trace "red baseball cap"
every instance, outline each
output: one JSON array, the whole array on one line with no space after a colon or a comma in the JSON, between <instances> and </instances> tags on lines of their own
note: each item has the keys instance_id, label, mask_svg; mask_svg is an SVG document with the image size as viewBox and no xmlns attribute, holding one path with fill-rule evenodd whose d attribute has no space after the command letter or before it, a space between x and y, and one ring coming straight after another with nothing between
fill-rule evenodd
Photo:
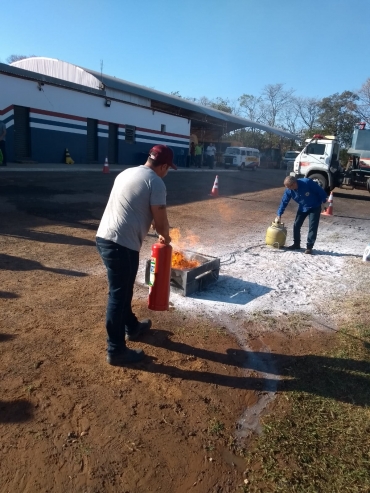
<instances>
[{"instance_id":1,"label":"red baseball cap","mask_svg":"<svg viewBox=\"0 0 370 493\"><path fill-rule=\"evenodd\" d=\"M154 160L156 164L161 165L166 164L172 168L176 170L177 170L177 166L173 163L173 153L172 149L165 145L155 145L149 152L149 157Z\"/></svg>"}]
</instances>

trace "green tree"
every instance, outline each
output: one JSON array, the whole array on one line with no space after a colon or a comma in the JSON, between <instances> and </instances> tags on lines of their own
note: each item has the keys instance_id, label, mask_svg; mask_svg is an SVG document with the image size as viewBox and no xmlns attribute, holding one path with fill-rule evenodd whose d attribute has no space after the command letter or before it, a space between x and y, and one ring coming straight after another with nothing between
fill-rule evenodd
<instances>
[{"instance_id":1,"label":"green tree","mask_svg":"<svg viewBox=\"0 0 370 493\"><path fill-rule=\"evenodd\" d=\"M359 120L362 120L369 124L370 124L370 78L368 78L357 93L359 100L357 107L358 108Z\"/></svg>"},{"instance_id":2,"label":"green tree","mask_svg":"<svg viewBox=\"0 0 370 493\"><path fill-rule=\"evenodd\" d=\"M210 107L220 111L223 111L230 114L237 114L237 107L227 98L225 99L221 97L217 97L214 99L210 99L205 96L202 97L196 100L194 100L196 103L201 105Z\"/></svg>"},{"instance_id":3,"label":"green tree","mask_svg":"<svg viewBox=\"0 0 370 493\"><path fill-rule=\"evenodd\" d=\"M276 84L269 84L265 86L262 92L262 97L263 101L262 106L265 123L270 126L274 127L284 124L284 110L292 104L294 89L285 90L283 83L278 83Z\"/></svg>"},{"instance_id":4,"label":"green tree","mask_svg":"<svg viewBox=\"0 0 370 493\"><path fill-rule=\"evenodd\" d=\"M8 64L9 64L25 59L35 57L38 55L27 55L29 56L23 55L19 55L11 54L6 60Z\"/></svg>"},{"instance_id":5,"label":"green tree","mask_svg":"<svg viewBox=\"0 0 370 493\"><path fill-rule=\"evenodd\" d=\"M293 104L302 122L302 131L307 131L311 132L317 124L317 120L319 112L319 102L321 101L315 98L309 98L297 97L293 99Z\"/></svg>"},{"instance_id":6,"label":"green tree","mask_svg":"<svg viewBox=\"0 0 370 493\"><path fill-rule=\"evenodd\" d=\"M263 101L261 96L257 97L252 95L244 94L238 98L238 102L240 106L241 116L252 121L262 123L265 119L264 111L262 104Z\"/></svg>"},{"instance_id":7,"label":"green tree","mask_svg":"<svg viewBox=\"0 0 370 493\"><path fill-rule=\"evenodd\" d=\"M324 134L336 135L339 141L343 147L349 147L351 143L354 126L358 121L358 109L357 104L359 97L354 93L350 91L344 91L342 94L336 93L328 97L322 99L319 105L319 112L317 120Z\"/></svg>"}]
</instances>

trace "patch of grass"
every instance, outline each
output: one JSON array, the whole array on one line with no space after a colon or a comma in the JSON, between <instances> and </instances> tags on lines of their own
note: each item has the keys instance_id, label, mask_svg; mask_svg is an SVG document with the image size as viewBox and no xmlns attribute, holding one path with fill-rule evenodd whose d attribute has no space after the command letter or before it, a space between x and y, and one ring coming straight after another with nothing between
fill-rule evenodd
<instances>
[{"instance_id":1,"label":"patch of grass","mask_svg":"<svg viewBox=\"0 0 370 493\"><path fill-rule=\"evenodd\" d=\"M212 435L220 436L224 430L225 429L225 425L222 422L215 418L214 418L210 420L208 427L208 433Z\"/></svg>"},{"instance_id":2,"label":"patch of grass","mask_svg":"<svg viewBox=\"0 0 370 493\"><path fill-rule=\"evenodd\" d=\"M206 444L204 447L207 452L211 452L215 450L215 445L211 442L207 442L207 446Z\"/></svg>"},{"instance_id":3,"label":"patch of grass","mask_svg":"<svg viewBox=\"0 0 370 493\"><path fill-rule=\"evenodd\" d=\"M256 440L246 457L248 485L243 485L243 491L254 492L315 493L370 492L370 300L370 296L362 296L360 306L345 300L346 322L341 324L339 332L333 336L333 346L329 353L316 354L296 359L291 374L294 379L283 384L283 391L276 405L275 414L266 416L263 421L263 433Z\"/></svg>"},{"instance_id":4,"label":"patch of grass","mask_svg":"<svg viewBox=\"0 0 370 493\"><path fill-rule=\"evenodd\" d=\"M250 324L257 325L265 331L280 331L286 333L298 333L306 330L311 327L311 316L308 314L291 312L293 313L285 314L278 316L271 316L269 310L262 311L253 312L250 319L245 322L246 328Z\"/></svg>"},{"instance_id":5,"label":"patch of grass","mask_svg":"<svg viewBox=\"0 0 370 493\"><path fill-rule=\"evenodd\" d=\"M34 390L35 392L35 387L31 385L29 385L25 387L25 392L29 394L31 394Z\"/></svg>"},{"instance_id":6,"label":"patch of grass","mask_svg":"<svg viewBox=\"0 0 370 493\"><path fill-rule=\"evenodd\" d=\"M90 446L84 443L80 442L79 441L77 448L77 454L79 457L88 456L91 454L91 450Z\"/></svg>"}]
</instances>

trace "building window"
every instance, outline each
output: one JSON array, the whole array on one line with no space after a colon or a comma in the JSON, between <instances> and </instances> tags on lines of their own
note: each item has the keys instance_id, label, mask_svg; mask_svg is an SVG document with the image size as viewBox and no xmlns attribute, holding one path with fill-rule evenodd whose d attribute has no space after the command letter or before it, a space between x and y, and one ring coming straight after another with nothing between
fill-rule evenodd
<instances>
[{"instance_id":1,"label":"building window","mask_svg":"<svg viewBox=\"0 0 370 493\"><path fill-rule=\"evenodd\" d=\"M165 124L161 124L161 133L165 133L166 131L166 125Z\"/></svg>"},{"instance_id":2,"label":"building window","mask_svg":"<svg viewBox=\"0 0 370 493\"><path fill-rule=\"evenodd\" d=\"M126 125L125 128L125 141L130 143L134 143L135 142L135 138L136 128L135 126Z\"/></svg>"}]
</instances>

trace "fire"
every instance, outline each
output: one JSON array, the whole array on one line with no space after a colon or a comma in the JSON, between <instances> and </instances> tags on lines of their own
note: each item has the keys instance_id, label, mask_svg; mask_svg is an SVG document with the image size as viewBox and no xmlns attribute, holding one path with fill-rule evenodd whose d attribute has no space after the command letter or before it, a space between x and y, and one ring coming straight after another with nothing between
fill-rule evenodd
<instances>
[{"instance_id":1,"label":"fire","mask_svg":"<svg viewBox=\"0 0 370 493\"><path fill-rule=\"evenodd\" d=\"M191 269L199 266L200 262L195 260L191 260L187 259L185 255L182 252L178 251L173 251L172 258L172 265L171 263L172 268L181 269Z\"/></svg>"},{"instance_id":2,"label":"fire","mask_svg":"<svg viewBox=\"0 0 370 493\"><path fill-rule=\"evenodd\" d=\"M199 245L199 237L190 231L186 231L185 235L181 234L179 228L173 228L170 232L171 239L172 239L171 243L179 250L193 249Z\"/></svg>"},{"instance_id":3,"label":"fire","mask_svg":"<svg viewBox=\"0 0 370 493\"><path fill-rule=\"evenodd\" d=\"M190 260L181 250L185 250L190 247L191 248L198 244L199 240L199 237L193 234L188 230L184 239L178 228L173 228L170 233L172 241L170 242L173 244L174 248L172 256L172 268L181 269L181 270L190 269L197 267L202 264L198 261L194 260Z\"/></svg>"}]
</instances>

